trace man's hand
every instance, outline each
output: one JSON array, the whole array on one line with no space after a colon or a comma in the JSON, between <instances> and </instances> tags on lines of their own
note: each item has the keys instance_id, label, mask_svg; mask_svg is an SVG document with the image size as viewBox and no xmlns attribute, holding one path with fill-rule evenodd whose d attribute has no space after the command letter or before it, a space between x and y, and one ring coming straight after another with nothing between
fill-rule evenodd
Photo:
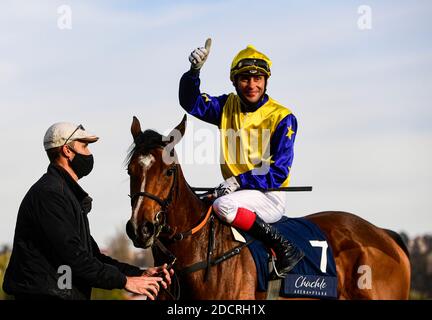
<instances>
[{"instance_id":1,"label":"man's hand","mask_svg":"<svg viewBox=\"0 0 432 320\"><path fill-rule=\"evenodd\" d=\"M196 49L191 53L189 57L189 61L191 62L191 68L195 70L197 70L201 69L201 68L205 62L209 54L211 45L211 38L208 38L205 43L205 46Z\"/></svg>"},{"instance_id":2,"label":"man's hand","mask_svg":"<svg viewBox=\"0 0 432 320\"><path fill-rule=\"evenodd\" d=\"M160 287L159 282L164 286L162 287L167 288L167 284L163 281L164 280L160 277L139 276L141 277L127 277L127 281L125 287L126 290L130 292L135 294L147 296L151 300L155 300L155 298L158 294Z\"/></svg>"},{"instance_id":3,"label":"man's hand","mask_svg":"<svg viewBox=\"0 0 432 320\"><path fill-rule=\"evenodd\" d=\"M213 197L216 198L229 194L237 190L240 186L235 177L230 177L219 185L220 186L216 187L214 192Z\"/></svg>"},{"instance_id":4,"label":"man's hand","mask_svg":"<svg viewBox=\"0 0 432 320\"><path fill-rule=\"evenodd\" d=\"M155 277L156 276L164 278L165 282L169 285L171 285L171 277L174 273L174 269L167 269L168 265L168 264L164 264L164 265L156 267L151 267L144 271L143 276L151 277Z\"/></svg>"}]
</instances>

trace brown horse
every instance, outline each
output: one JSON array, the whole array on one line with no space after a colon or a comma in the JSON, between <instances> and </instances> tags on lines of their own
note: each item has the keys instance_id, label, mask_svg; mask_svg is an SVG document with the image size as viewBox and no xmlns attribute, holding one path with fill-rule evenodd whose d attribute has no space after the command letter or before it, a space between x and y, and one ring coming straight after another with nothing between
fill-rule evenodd
<instances>
[{"instance_id":1,"label":"brown horse","mask_svg":"<svg viewBox=\"0 0 432 320\"><path fill-rule=\"evenodd\" d=\"M167 150L176 159L173 147L184 135L186 124L186 115L169 136L175 136L174 141L166 141L166 138L152 130L142 132L140 122L134 117L131 128L134 144L128 159L128 169L132 206L132 216L127 225L127 232L136 247L148 248L159 242L165 245L161 247L168 254L177 258L175 269L180 278L182 299L265 299L266 293L257 291L257 276L254 261L249 250L245 249L235 256L209 268L187 273L181 271L199 262L203 266L208 259L211 220L209 206L198 197L187 183L177 159L170 163L166 161ZM326 211L304 217L320 227L333 251L335 259L338 279L338 299L408 299L410 287L410 264L407 249L397 233L377 227L357 216L346 212ZM214 219L213 224L215 233L213 257L218 257L240 245L233 240L230 227L218 219ZM362 277L366 276L365 272L369 272L370 284L362 285Z\"/></svg>"}]
</instances>

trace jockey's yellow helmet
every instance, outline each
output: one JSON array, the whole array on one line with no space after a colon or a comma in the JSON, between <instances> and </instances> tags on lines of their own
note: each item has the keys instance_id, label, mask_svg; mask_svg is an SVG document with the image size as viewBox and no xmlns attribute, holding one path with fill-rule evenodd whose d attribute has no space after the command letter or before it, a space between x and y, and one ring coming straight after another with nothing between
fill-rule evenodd
<instances>
[{"instance_id":1,"label":"jockey's yellow helmet","mask_svg":"<svg viewBox=\"0 0 432 320\"><path fill-rule=\"evenodd\" d=\"M263 75L268 78L271 74L270 67L271 69L272 62L266 55L260 52L252 45L248 45L245 49L241 50L234 58L231 65L230 76L231 81L234 82L235 76L241 74L259 75Z\"/></svg>"}]
</instances>

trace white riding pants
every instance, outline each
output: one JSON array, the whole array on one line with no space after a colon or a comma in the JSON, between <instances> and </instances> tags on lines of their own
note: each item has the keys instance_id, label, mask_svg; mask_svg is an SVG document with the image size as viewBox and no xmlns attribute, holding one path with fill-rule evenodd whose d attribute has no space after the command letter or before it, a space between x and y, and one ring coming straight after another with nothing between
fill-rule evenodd
<instances>
[{"instance_id":1,"label":"white riding pants","mask_svg":"<svg viewBox=\"0 0 432 320\"><path fill-rule=\"evenodd\" d=\"M285 211L286 198L284 192L280 192L276 191L264 193L256 190L240 190L221 197L215 200L213 204L214 211L217 213L220 218L230 224L233 222L237 214L238 208L244 208L254 212L266 223L273 223L281 219Z\"/></svg>"}]
</instances>

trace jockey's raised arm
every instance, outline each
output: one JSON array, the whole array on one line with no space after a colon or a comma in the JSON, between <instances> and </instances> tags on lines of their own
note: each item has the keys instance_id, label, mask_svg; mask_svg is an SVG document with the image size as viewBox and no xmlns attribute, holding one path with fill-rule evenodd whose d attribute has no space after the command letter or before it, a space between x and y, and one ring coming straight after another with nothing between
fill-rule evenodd
<instances>
[{"instance_id":1,"label":"jockey's raised arm","mask_svg":"<svg viewBox=\"0 0 432 320\"><path fill-rule=\"evenodd\" d=\"M190 55L191 68L180 78L179 97L181 106L190 114L204 121L218 126L221 134L221 173L225 180L215 190L214 210L220 218L238 228L246 231L275 250L278 257L278 275L284 277L303 257L304 253L291 243L269 224L278 220L283 216L285 208L285 196L276 192L259 192L255 190L237 190L240 189L265 189L289 186L291 168L294 156L294 144L298 126L296 118L290 110L269 97L266 93L268 79L271 74L270 68L272 63L267 56L249 45L234 57L230 70L230 79L236 92L219 96L213 96L200 92L200 71L210 52L211 39L207 39L205 46L195 49Z\"/></svg>"},{"instance_id":2,"label":"jockey's raised arm","mask_svg":"<svg viewBox=\"0 0 432 320\"><path fill-rule=\"evenodd\" d=\"M228 95L222 95L218 97L213 97L205 93L200 93L200 84L199 71L189 70L182 77L180 81L179 94L179 101L184 110L190 114L205 122L219 126L222 114L222 109L226 102Z\"/></svg>"}]
</instances>

